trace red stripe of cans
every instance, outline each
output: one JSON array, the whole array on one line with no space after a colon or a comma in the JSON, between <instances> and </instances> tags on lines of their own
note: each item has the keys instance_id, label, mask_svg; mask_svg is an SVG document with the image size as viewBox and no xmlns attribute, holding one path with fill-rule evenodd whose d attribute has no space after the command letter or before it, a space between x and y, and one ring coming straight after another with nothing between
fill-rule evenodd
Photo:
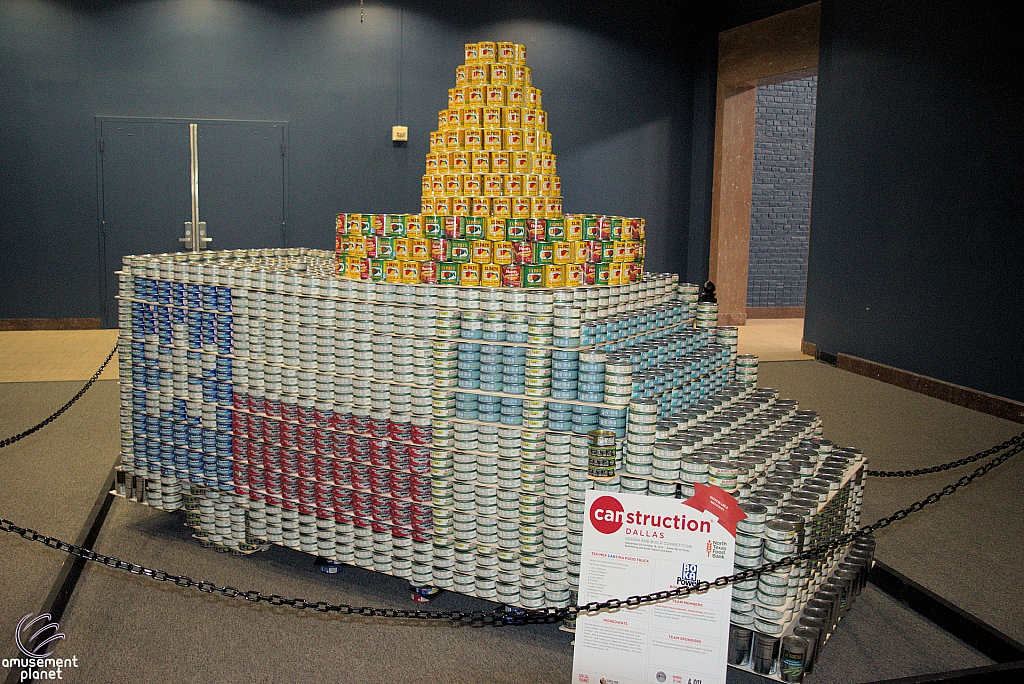
<instances>
[{"instance_id":1,"label":"red stripe of cans","mask_svg":"<svg viewBox=\"0 0 1024 684\"><path fill-rule=\"evenodd\" d=\"M297 415L298 422L304 425L312 425L315 423L314 408L312 407L298 406L296 415Z\"/></svg>"},{"instance_id":2,"label":"red stripe of cans","mask_svg":"<svg viewBox=\"0 0 1024 684\"><path fill-rule=\"evenodd\" d=\"M300 515L315 515L316 509L315 505L309 504L305 504L301 503L297 507Z\"/></svg>"},{"instance_id":3,"label":"red stripe of cans","mask_svg":"<svg viewBox=\"0 0 1024 684\"><path fill-rule=\"evenodd\" d=\"M265 481L265 488L268 493L278 495L282 494L281 478L281 474L279 473L267 470L264 475Z\"/></svg>"},{"instance_id":4,"label":"red stripe of cans","mask_svg":"<svg viewBox=\"0 0 1024 684\"><path fill-rule=\"evenodd\" d=\"M282 419L289 422L295 423L298 419L298 406L295 404L281 402L280 414Z\"/></svg>"},{"instance_id":5,"label":"red stripe of cans","mask_svg":"<svg viewBox=\"0 0 1024 684\"><path fill-rule=\"evenodd\" d=\"M392 529L390 525L375 521L371 525L373 532L382 533L391 533Z\"/></svg>"},{"instance_id":6,"label":"red stripe of cans","mask_svg":"<svg viewBox=\"0 0 1024 684\"><path fill-rule=\"evenodd\" d=\"M390 421L386 420L370 420L370 434L375 437L381 439L386 439L389 435L389 427Z\"/></svg>"},{"instance_id":7,"label":"red stripe of cans","mask_svg":"<svg viewBox=\"0 0 1024 684\"><path fill-rule=\"evenodd\" d=\"M232 442L232 453L233 457L238 458L245 457L248 451L249 440L243 437L235 437Z\"/></svg>"},{"instance_id":8,"label":"red stripe of cans","mask_svg":"<svg viewBox=\"0 0 1024 684\"><path fill-rule=\"evenodd\" d=\"M345 413L333 413L331 416L331 427L337 430L347 430L351 428L351 414Z\"/></svg>"},{"instance_id":9,"label":"red stripe of cans","mask_svg":"<svg viewBox=\"0 0 1024 684\"><path fill-rule=\"evenodd\" d=\"M337 485L346 486L351 486L352 479L349 464L341 461L336 461L333 465L333 480Z\"/></svg>"},{"instance_id":10,"label":"red stripe of cans","mask_svg":"<svg viewBox=\"0 0 1024 684\"><path fill-rule=\"evenodd\" d=\"M279 470L281 466L281 447L274 445L264 444L263 454L264 458L264 467L268 470Z\"/></svg>"},{"instance_id":11,"label":"red stripe of cans","mask_svg":"<svg viewBox=\"0 0 1024 684\"><path fill-rule=\"evenodd\" d=\"M410 441L411 437L411 425L408 423L396 423L388 421L390 423L389 428L389 434L392 439L403 441Z\"/></svg>"},{"instance_id":12,"label":"red stripe of cans","mask_svg":"<svg viewBox=\"0 0 1024 684\"><path fill-rule=\"evenodd\" d=\"M314 409L314 421L316 425L322 428L327 428L332 427L334 415L332 411L328 410L326 411L318 409Z\"/></svg>"},{"instance_id":13,"label":"red stripe of cans","mask_svg":"<svg viewBox=\"0 0 1024 684\"><path fill-rule=\"evenodd\" d=\"M250 397L243 393L235 391L233 394L233 408L240 411L249 410L250 404Z\"/></svg>"},{"instance_id":14,"label":"red stripe of cans","mask_svg":"<svg viewBox=\"0 0 1024 684\"><path fill-rule=\"evenodd\" d=\"M263 468L257 467L249 464L248 469L248 482L250 487L258 489L265 489L265 472Z\"/></svg>"},{"instance_id":15,"label":"red stripe of cans","mask_svg":"<svg viewBox=\"0 0 1024 684\"><path fill-rule=\"evenodd\" d=\"M248 431L248 414L235 411L232 416L232 431L234 435L246 435Z\"/></svg>"},{"instance_id":16,"label":"red stripe of cans","mask_svg":"<svg viewBox=\"0 0 1024 684\"><path fill-rule=\"evenodd\" d=\"M281 437L281 423L278 419L270 418L263 419L264 441L273 444L279 444Z\"/></svg>"},{"instance_id":17,"label":"red stripe of cans","mask_svg":"<svg viewBox=\"0 0 1024 684\"><path fill-rule=\"evenodd\" d=\"M415 444L420 445L430 445L432 441L432 429L429 427L411 426L409 440Z\"/></svg>"},{"instance_id":18,"label":"red stripe of cans","mask_svg":"<svg viewBox=\"0 0 1024 684\"><path fill-rule=\"evenodd\" d=\"M369 433L371 421L368 417L353 416L351 422L351 430L354 432L364 434Z\"/></svg>"},{"instance_id":19,"label":"red stripe of cans","mask_svg":"<svg viewBox=\"0 0 1024 684\"><path fill-rule=\"evenodd\" d=\"M282 403L278 400L264 399L264 412L267 416L279 418L282 417Z\"/></svg>"},{"instance_id":20,"label":"red stripe of cans","mask_svg":"<svg viewBox=\"0 0 1024 684\"><path fill-rule=\"evenodd\" d=\"M352 520L352 516L348 512L344 513L335 511L334 518L336 523L345 524L351 524Z\"/></svg>"},{"instance_id":21,"label":"red stripe of cans","mask_svg":"<svg viewBox=\"0 0 1024 684\"><path fill-rule=\"evenodd\" d=\"M252 441L247 444L246 451L246 459L251 465L258 466L262 466L263 464L265 453L263 443Z\"/></svg>"},{"instance_id":22,"label":"red stripe of cans","mask_svg":"<svg viewBox=\"0 0 1024 684\"><path fill-rule=\"evenodd\" d=\"M266 408L265 399L262 397L253 396L249 395L247 399L247 407L242 407L253 413L266 413Z\"/></svg>"}]
</instances>

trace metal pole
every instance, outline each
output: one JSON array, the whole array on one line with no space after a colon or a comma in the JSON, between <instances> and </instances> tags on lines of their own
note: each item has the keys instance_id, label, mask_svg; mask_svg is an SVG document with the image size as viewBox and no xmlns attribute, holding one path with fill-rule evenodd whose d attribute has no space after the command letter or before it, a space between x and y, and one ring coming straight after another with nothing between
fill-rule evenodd
<instances>
[{"instance_id":1,"label":"metal pole","mask_svg":"<svg viewBox=\"0 0 1024 684\"><path fill-rule=\"evenodd\" d=\"M200 235L199 225L199 200L197 138L197 124L192 122L189 126L191 161L191 183L192 219L192 229L191 233L192 241L191 248L193 252L197 252L201 250L203 245Z\"/></svg>"}]
</instances>

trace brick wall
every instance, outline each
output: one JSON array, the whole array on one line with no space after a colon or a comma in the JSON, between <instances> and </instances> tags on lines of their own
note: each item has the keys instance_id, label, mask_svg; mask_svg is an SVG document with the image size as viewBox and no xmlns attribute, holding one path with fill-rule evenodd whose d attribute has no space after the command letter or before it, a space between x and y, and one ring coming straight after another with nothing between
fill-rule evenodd
<instances>
[{"instance_id":1,"label":"brick wall","mask_svg":"<svg viewBox=\"0 0 1024 684\"><path fill-rule=\"evenodd\" d=\"M757 94L747 307L784 307L803 306L805 301L817 76L757 87Z\"/></svg>"}]
</instances>

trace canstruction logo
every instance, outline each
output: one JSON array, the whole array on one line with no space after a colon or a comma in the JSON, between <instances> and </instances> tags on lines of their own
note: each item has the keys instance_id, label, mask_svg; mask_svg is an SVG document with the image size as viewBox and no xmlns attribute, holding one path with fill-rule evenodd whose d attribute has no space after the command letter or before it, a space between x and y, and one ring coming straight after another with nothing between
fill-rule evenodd
<instances>
[{"instance_id":1,"label":"canstruction logo","mask_svg":"<svg viewBox=\"0 0 1024 684\"><path fill-rule=\"evenodd\" d=\"M53 658L53 643L66 639L66 635L60 632L59 624L51 621L51 615L46 613L36 616L30 612L20 620L15 630L15 641L19 650L25 657L3 659L2 664L4 668L20 670L19 682L43 680L63 679L64 668L78 668L77 655L70 658Z\"/></svg>"},{"instance_id":2,"label":"canstruction logo","mask_svg":"<svg viewBox=\"0 0 1024 684\"><path fill-rule=\"evenodd\" d=\"M710 533L711 525L707 520L687 519L686 515L655 515L647 514L640 510L626 512L618 499L612 496L601 496L595 500L591 507L590 522L597 531L603 534L615 534L625 525L635 528L632 532L628 526L626 534L637 534L636 528L650 528ZM659 532L655 535L643 535L646 536L665 536Z\"/></svg>"}]
</instances>

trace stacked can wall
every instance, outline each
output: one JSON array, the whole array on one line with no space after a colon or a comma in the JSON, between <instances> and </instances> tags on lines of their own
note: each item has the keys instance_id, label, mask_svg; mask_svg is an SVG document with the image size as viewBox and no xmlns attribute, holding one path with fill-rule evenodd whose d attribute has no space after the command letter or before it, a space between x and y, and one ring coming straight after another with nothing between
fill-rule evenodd
<instances>
[{"instance_id":1,"label":"stacked can wall","mask_svg":"<svg viewBox=\"0 0 1024 684\"><path fill-rule=\"evenodd\" d=\"M821 427L816 415L736 378L734 336L697 312L695 289L660 275L628 286L535 292L393 285L335 279L331 254L307 250L271 250L127 258L122 281L122 469L131 483L146 482L148 503L172 510L184 505L197 536L207 543L247 552L272 542L427 584L527 607L565 604L576 597L584 492L590 488L686 498L696 482L711 482L734 492L753 517L778 518L794 498L803 502L804 539L825 540L857 524L860 456L814 440ZM587 432L605 429L616 434L618 462L614 478L591 478L588 473ZM767 629L783 629L825 566L801 568L781 615ZM737 624L750 624L761 587L738 587ZM765 531L754 522L748 533L744 563L761 563ZM781 553L797 540L796 522L770 552Z\"/></svg>"}]
</instances>

